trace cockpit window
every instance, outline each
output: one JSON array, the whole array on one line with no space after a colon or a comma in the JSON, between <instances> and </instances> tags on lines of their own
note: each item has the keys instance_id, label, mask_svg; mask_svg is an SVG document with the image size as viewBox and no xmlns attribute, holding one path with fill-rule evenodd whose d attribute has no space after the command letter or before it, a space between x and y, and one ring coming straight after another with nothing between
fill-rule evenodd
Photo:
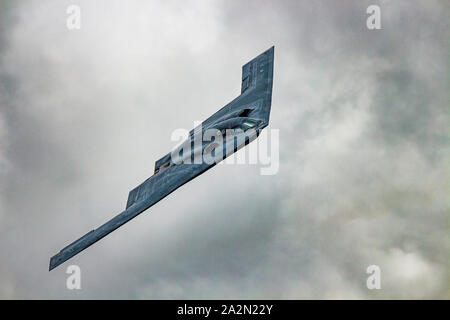
<instances>
[{"instance_id":1,"label":"cockpit window","mask_svg":"<svg viewBox=\"0 0 450 320\"><path fill-rule=\"evenodd\" d=\"M257 124L257 121L249 119L245 121L244 121L242 125L242 128L243 126L244 130L246 130L253 127Z\"/></svg>"}]
</instances>

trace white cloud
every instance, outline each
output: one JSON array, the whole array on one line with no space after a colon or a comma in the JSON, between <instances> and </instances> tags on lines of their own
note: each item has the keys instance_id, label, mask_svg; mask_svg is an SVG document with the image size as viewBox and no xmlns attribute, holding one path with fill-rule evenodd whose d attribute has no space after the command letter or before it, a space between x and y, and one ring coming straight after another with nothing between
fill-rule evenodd
<instances>
[{"instance_id":1,"label":"white cloud","mask_svg":"<svg viewBox=\"0 0 450 320\"><path fill-rule=\"evenodd\" d=\"M448 293L448 194L448 150L446 92L441 83L447 72L434 65L443 65L445 46L441 41L447 30L435 25L442 13L437 2L405 6L385 2L382 7L383 31L376 34L354 26L366 24L364 2L353 2L346 6L328 3L286 2L262 6L258 3L196 2L182 10L176 2L85 2L80 2L83 22L80 32L65 29L65 4L30 2L0 12L17 18L8 28L8 34L0 33L0 75L0 157L9 165L2 171L0 210L0 296L7 298L380 298L445 298ZM171 149L170 133L178 127L190 128L194 120L204 119L239 93L241 64L275 43L275 74L271 128L280 129L280 170L277 176L260 176L258 166L218 166L178 190L156 206L73 259L82 269L83 291L77 296L65 289L64 266L47 273L48 258L65 245L110 218L124 208L128 191L152 174L154 161ZM372 263L382 267L382 291L367 291L365 269ZM421 17L419 51L413 18L405 21L402 16ZM436 61L428 68L418 61Z\"/></svg>"}]
</instances>

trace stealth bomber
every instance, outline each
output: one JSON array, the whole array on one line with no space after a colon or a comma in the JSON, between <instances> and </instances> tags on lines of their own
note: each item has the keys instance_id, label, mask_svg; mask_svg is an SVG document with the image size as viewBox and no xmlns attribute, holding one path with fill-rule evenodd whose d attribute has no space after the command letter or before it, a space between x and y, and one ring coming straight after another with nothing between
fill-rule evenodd
<instances>
[{"instance_id":1,"label":"stealth bomber","mask_svg":"<svg viewBox=\"0 0 450 320\"><path fill-rule=\"evenodd\" d=\"M203 173L228 156L249 143L259 135L260 131L268 125L270 115L273 79L274 47L271 48L242 66L241 94L191 131L186 141L177 148L156 161L153 175L129 192L128 199L125 210L107 222L65 247L50 259L49 271L53 269L90 246L152 206L186 183ZM206 132L217 132L216 136L205 139ZM234 130L231 138L225 133L230 130Z\"/></svg>"}]
</instances>

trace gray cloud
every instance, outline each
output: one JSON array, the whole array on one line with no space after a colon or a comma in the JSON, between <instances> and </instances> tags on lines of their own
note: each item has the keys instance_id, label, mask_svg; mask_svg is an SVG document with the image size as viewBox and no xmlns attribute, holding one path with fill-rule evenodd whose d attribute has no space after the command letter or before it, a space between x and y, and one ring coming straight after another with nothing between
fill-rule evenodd
<instances>
[{"instance_id":1,"label":"gray cloud","mask_svg":"<svg viewBox=\"0 0 450 320\"><path fill-rule=\"evenodd\" d=\"M377 1L382 11L382 30L370 31L365 28L366 7L375 2L353 1L343 4L326 1L242 2L195 2L187 9L175 2L143 2L79 1L82 12L82 29L74 32L65 28L67 2L30 2L18 4L7 1L0 10L0 286L0 298L449 298L449 240L448 233L449 194L448 113L448 26L445 2L421 2ZM276 58L271 127L280 129L280 172L274 176L260 176L258 166L217 166L70 261L82 268L82 290L76 292L65 289L65 265L48 273L48 258L72 241L124 209L128 191L152 174L154 161L174 146L169 137L174 128L192 128L194 120L202 120L239 93L240 65L274 44ZM382 269L382 290L366 290L366 268L375 263Z\"/></svg>"}]
</instances>

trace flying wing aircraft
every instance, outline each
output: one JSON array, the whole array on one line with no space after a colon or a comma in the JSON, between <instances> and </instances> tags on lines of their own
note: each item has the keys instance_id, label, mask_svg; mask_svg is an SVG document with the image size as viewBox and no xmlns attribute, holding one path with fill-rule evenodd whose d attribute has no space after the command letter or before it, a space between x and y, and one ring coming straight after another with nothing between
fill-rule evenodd
<instances>
[{"instance_id":1,"label":"flying wing aircraft","mask_svg":"<svg viewBox=\"0 0 450 320\"><path fill-rule=\"evenodd\" d=\"M183 185L212 167L220 161L247 144L257 137L260 131L268 125L271 106L273 75L274 47L271 48L245 64L242 68L241 94L191 131L187 140L174 152L169 153L156 161L154 175L129 192L128 199L125 210L98 228L93 230L64 248L50 259L49 271L53 269L85 249L152 206ZM223 135L230 129L237 133L230 138L226 135L219 144L216 139L202 139L198 144L195 137L204 137L204 132L217 132ZM198 155L202 155L200 161L196 161ZM206 154L211 156L208 158L202 156Z\"/></svg>"}]
</instances>

